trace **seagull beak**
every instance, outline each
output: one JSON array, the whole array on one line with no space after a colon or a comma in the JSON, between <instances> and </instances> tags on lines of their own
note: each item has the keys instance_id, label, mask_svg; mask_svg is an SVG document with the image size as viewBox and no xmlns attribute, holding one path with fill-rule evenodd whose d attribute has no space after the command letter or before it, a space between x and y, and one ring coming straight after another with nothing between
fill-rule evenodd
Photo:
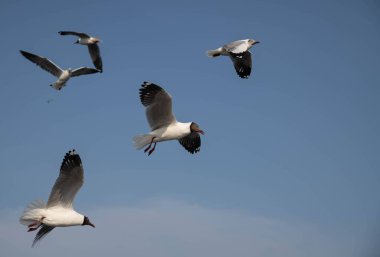
<instances>
[{"instance_id":1,"label":"seagull beak","mask_svg":"<svg viewBox=\"0 0 380 257\"><path fill-rule=\"evenodd\" d=\"M95 225L89 222L89 224L88 225L93 227L94 229L95 227Z\"/></svg>"},{"instance_id":2,"label":"seagull beak","mask_svg":"<svg viewBox=\"0 0 380 257\"><path fill-rule=\"evenodd\" d=\"M260 41L256 41L255 44L261 43L260 42Z\"/></svg>"},{"instance_id":3,"label":"seagull beak","mask_svg":"<svg viewBox=\"0 0 380 257\"><path fill-rule=\"evenodd\" d=\"M203 130L199 130L198 132L203 135L205 134Z\"/></svg>"}]
</instances>

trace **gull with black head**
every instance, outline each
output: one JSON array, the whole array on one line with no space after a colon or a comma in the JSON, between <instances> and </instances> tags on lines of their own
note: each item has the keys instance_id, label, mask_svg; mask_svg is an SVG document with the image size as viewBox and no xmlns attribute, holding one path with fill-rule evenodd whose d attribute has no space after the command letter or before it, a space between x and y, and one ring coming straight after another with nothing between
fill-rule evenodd
<instances>
[{"instance_id":1,"label":"gull with black head","mask_svg":"<svg viewBox=\"0 0 380 257\"><path fill-rule=\"evenodd\" d=\"M66 227L70 226L87 225L95 227L90 221L88 217L76 212L73 208L73 202L76 195L84 182L83 168L80 156L73 150L65 154L60 170L60 173L51 191L47 204L46 204L41 200L37 200L29 204L23 213L20 219L21 224L28 226L28 232L36 230L40 228L35 237L32 246L34 245L56 227Z\"/></svg>"},{"instance_id":2,"label":"gull with black head","mask_svg":"<svg viewBox=\"0 0 380 257\"><path fill-rule=\"evenodd\" d=\"M154 83L144 82L139 90L141 103L146 107L146 116L151 129L150 133L143 135L138 135L133 138L135 147L138 149L142 149L143 147L147 146L144 152L148 152L149 156L155 149L157 142L172 140L178 140L181 145L189 152L192 154L196 153L200 151L201 141L200 134L204 135L204 132L200 128L196 122L190 122L184 123L177 121L172 111L172 97L162 88Z\"/></svg>"}]
</instances>

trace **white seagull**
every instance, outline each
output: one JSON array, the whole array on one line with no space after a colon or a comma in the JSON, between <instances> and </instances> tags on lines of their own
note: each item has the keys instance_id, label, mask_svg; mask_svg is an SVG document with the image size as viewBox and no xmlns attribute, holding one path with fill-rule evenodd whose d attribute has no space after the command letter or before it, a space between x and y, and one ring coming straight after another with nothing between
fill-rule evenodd
<instances>
[{"instance_id":1,"label":"white seagull","mask_svg":"<svg viewBox=\"0 0 380 257\"><path fill-rule=\"evenodd\" d=\"M65 86L68 80L72 77L73 77L90 74L97 73L99 72L99 70L91 68L85 67L81 67L74 70L69 69L65 70L62 69L47 58L43 57L24 51L20 50L21 54L26 58L58 78L58 80L54 83L49 86L53 87L55 89L60 90Z\"/></svg>"},{"instance_id":2,"label":"white seagull","mask_svg":"<svg viewBox=\"0 0 380 257\"><path fill-rule=\"evenodd\" d=\"M217 57L221 55L228 56L230 57L234 65L234 67L238 75L242 78L248 78L250 75L252 67L252 63L251 54L249 50L253 45L259 43L259 42L252 39L241 40L235 41L217 49L207 51L207 55L210 57Z\"/></svg>"},{"instance_id":3,"label":"white seagull","mask_svg":"<svg viewBox=\"0 0 380 257\"><path fill-rule=\"evenodd\" d=\"M79 39L73 43L78 44L87 45L92 60L95 67L101 72L103 71L102 66L102 60L100 54L100 50L98 44L100 41L100 39L93 37L92 37L87 34L78 32L68 31L59 31L58 33L61 35L71 35L79 37Z\"/></svg>"},{"instance_id":4,"label":"white seagull","mask_svg":"<svg viewBox=\"0 0 380 257\"><path fill-rule=\"evenodd\" d=\"M186 123L178 122L172 112L172 98L164 89L157 85L145 81L140 89L140 99L142 103L146 108L146 116L152 131L148 134L142 135L138 135L133 138L136 149L141 149L147 145L149 146L143 151L146 152L149 150L148 155L150 155L155 149L157 142L172 140L178 140L183 147L192 154L200 151L201 141L199 133L204 135L204 133L195 122L188 122ZM152 150L151 147L154 142Z\"/></svg>"},{"instance_id":5,"label":"white seagull","mask_svg":"<svg viewBox=\"0 0 380 257\"><path fill-rule=\"evenodd\" d=\"M20 223L29 227L28 232L33 231L40 228L34 239L32 246L34 245L56 227L64 227L80 225L87 225L95 227L89 220L88 217L78 213L73 209L73 201L77 193L83 184L84 180L83 175L84 172L80 156L74 150L67 152L61 165L59 177L57 179L51 191L47 204L46 204L41 200L37 200L29 204L20 218Z\"/></svg>"}]
</instances>

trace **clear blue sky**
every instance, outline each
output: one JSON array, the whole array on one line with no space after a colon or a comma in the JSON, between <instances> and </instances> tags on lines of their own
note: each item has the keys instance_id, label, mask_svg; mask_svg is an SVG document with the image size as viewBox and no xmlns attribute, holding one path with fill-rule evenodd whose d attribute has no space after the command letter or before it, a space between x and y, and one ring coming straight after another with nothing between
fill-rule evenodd
<instances>
[{"instance_id":1,"label":"clear blue sky","mask_svg":"<svg viewBox=\"0 0 380 257\"><path fill-rule=\"evenodd\" d=\"M128 3L124 1L7 1L1 0L0 7L1 41L0 132L0 256L47 256L79 252L84 256L96 257L105 255L146 256L375 256L379 255L380 221L379 125L380 95L380 4L375 1L239 1L144 1ZM47 199L65 152L74 148L80 153L85 169L85 183L75 201L76 209L90 217L97 229L85 227L55 230L45 238L37 249L30 248L33 237L18 221L22 209L33 199ZM164 87L173 97L174 113L179 121L196 121L205 132L200 153L191 156L176 142L160 143L150 157L132 147L132 136L149 131L143 108L139 100L138 89L143 81L151 81ZM48 86L56 79L21 56L20 49L48 57L63 68L92 65L86 47L72 44L77 38L58 36L60 30L84 31L103 40L100 45L105 73L73 78L59 93ZM262 43L253 47L253 70L249 80L239 79L229 58L207 58L205 51L239 39L254 38Z\"/></svg>"}]
</instances>

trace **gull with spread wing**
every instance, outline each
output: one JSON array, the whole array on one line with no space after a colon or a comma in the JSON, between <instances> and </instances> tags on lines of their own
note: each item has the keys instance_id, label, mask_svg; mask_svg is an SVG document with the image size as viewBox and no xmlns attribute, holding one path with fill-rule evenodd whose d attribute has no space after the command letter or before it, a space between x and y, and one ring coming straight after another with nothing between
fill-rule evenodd
<instances>
[{"instance_id":1,"label":"gull with spread wing","mask_svg":"<svg viewBox=\"0 0 380 257\"><path fill-rule=\"evenodd\" d=\"M98 44L100 41L100 39L93 37L92 37L85 33L69 31L59 31L58 33L61 35L71 35L79 37L79 39L73 43L77 44L86 45L88 46L89 53L95 67L102 72L103 70L102 64L102 60L100 54L100 50Z\"/></svg>"},{"instance_id":2,"label":"gull with spread wing","mask_svg":"<svg viewBox=\"0 0 380 257\"><path fill-rule=\"evenodd\" d=\"M148 134L135 136L133 139L136 148L141 149L148 145L144 152L148 152L149 156L155 149L157 142L172 140L178 140L181 145L189 152L192 154L200 151L201 141L200 134L204 135L204 133L195 122L188 122L186 123L178 122L172 112L172 98L164 89L157 85L145 81L140 89L140 99L142 103L146 108L146 116L152 131ZM154 144L152 149L153 142Z\"/></svg>"},{"instance_id":3,"label":"gull with spread wing","mask_svg":"<svg viewBox=\"0 0 380 257\"><path fill-rule=\"evenodd\" d=\"M91 68L83 67L78 68L74 70L69 69L65 70L62 69L47 58L43 57L24 51L20 50L21 54L26 58L58 78L58 80L52 84L50 86L54 88L54 89L61 90L66 84L68 80L72 77L73 77L90 74L97 73L99 72L99 70Z\"/></svg>"},{"instance_id":4,"label":"gull with spread wing","mask_svg":"<svg viewBox=\"0 0 380 257\"><path fill-rule=\"evenodd\" d=\"M64 227L82 225L87 225L95 227L90 221L87 216L77 213L73 208L73 201L77 193L83 184L84 181L83 168L80 156L74 150L67 152L61 165L59 177L57 179L51 191L47 204L46 204L41 200L37 200L29 204L20 218L20 223L29 227L28 232L36 230L40 228L35 237L32 246L34 245L56 227Z\"/></svg>"},{"instance_id":5,"label":"gull with spread wing","mask_svg":"<svg viewBox=\"0 0 380 257\"><path fill-rule=\"evenodd\" d=\"M252 62L251 53L248 51L251 47L259 42L252 39L241 40L235 41L217 49L207 51L207 55L210 57L217 57L221 55L230 57L234 65L234 67L239 77L244 78L248 78L250 75L252 67Z\"/></svg>"}]
</instances>

